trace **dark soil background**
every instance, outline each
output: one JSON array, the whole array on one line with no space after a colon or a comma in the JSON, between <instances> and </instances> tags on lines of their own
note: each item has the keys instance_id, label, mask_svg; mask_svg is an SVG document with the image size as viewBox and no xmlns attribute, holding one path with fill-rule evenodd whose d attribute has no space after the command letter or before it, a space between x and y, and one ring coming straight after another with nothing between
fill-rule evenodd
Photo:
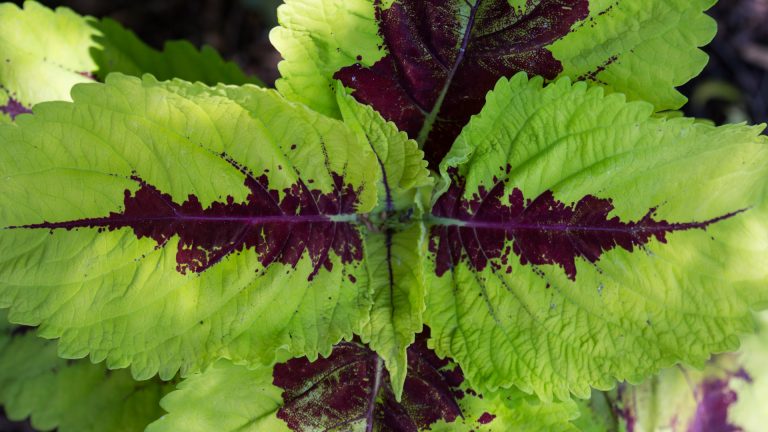
<instances>
[{"instance_id":1,"label":"dark soil background","mask_svg":"<svg viewBox=\"0 0 768 432\"><path fill-rule=\"evenodd\" d=\"M197 45L208 44L219 50L225 58L236 61L249 73L257 76L270 86L278 76L276 65L281 58L268 42L268 32L276 23L275 9L281 0L71 0L61 1L41 0L50 7L65 5L80 13L100 17L111 17L137 33L144 41L157 48L161 48L165 40L186 39ZM687 115L711 119L718 124L735 122L768 123L768 0L723 0L709 12L719 23L719 35L706 49L711 59L703 73L681 89L691 101L684 109ZM15 423L7 421L4 411L0 410L0 432L33 432L28 423Z\"/></svg>"}]
</instances>

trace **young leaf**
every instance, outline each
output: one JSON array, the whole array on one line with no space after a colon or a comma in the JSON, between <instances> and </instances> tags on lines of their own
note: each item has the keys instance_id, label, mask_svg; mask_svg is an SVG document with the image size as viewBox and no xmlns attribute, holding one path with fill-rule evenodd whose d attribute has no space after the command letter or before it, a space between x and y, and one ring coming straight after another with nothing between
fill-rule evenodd
<instances>
[{"instance_id":1,"label":"young leaf","mask_svg":"<svg viewBox=\"0 0 768 432\"><path fill-rule=\"evenodd\" d=\"M550 79L565 76L606 86L612 91L627 93L633 99L648 99L660 110L679 108L685 100L674 88L694 76L703 67L706 57L698 48L714 36L714 22L703 14L713 0L654 0L640 3L622 0L542 0L530 1L486 0L416 1L412 0L336 2L332 0L293 0L281 9L280 20L282 26L273 31L272 40L285 59L280 68L283 78L278 81L278 89L291 99L299 100L329 115L334 115L331 78L340 78L359 101L369 104L424 146L428 161L436 167L470 117L481 110L486 94L500 77L509 77L520 71ZM664 60L666 68L658 68L659 55ZM310 6L325 13L308 13Z\"/></svg>"},{"instance_id":2,"label":"young leaf","mask_svg":"<svg viewBox=\"0 0 768 432\"><path fill-rule=\"evenodd\" d=\"M401 401L396 400L380 357L359 342L341 342L329 357L311 361L305 358L293 359L270 368L247 369L221 360L204 373L190 377L160 403L170 413L148 427L148 432L184 431L292 431L296 432L325 431L396 431L400 432L437 431L451 432L540 431L576 431L568 421L578 415L573 402L550 404L540 402L515 390L482 395L472 390L455 363L440 359L426 346L424 337L417 337L416 341L408 350L408 372Z\"/></svg>"},{"instance_id":3,"label":"young leaf","mask_svg":"<svg viewBox=\"0 0 768 432\"><path fill-rule=\"evenodd\" d=\"M287 102L275 92L250 86L210 88L177 81L160 83L148 76L143 80L112 73L105 83L74 87L73 102L40 103L32 116L19 117L15 126L0 126L0 200L19 204L0 208L0 307L11 307L11 321L40 326L43 337L60 337L61 355L76 358L90 354L93 361L107 360L109 367L131 366L138 379L158 373L166 378L196 370L219 356L271 363L277 349L311 357L329 352L333 344L363 325L369 303L365 253L357 218L375 208L380 169L368 143L359 141L343 124Z\"/></svg>"},{"instance_id":4,"label":"young leaf","mask_svg":"<svg viewBox=\"0 0 768 432\"><path fill-rule=\"evenodd\" d=\"M89 54L88 50L92 43L91 39L93 30L84 19L67 8L58 8L54 11L31 1L26 1L22 10L12 3L0 3L0 96L0 111L13 117L19 113L26 112L36 103L49 100L69 100L69 89L76 83L92 81L89 74L95 70L95 65Z\"/></svg>"},{"instance_id":5,"label":"young leaf","mask_svg":"<svg viewBox=\"0 0 768 432\"><path fill-rule=\"evenodd\" d=\"M224 61L216 50L206 45L199 50L187 41L167 41L162 52L149 47L132 32L127 30L114 20L104 19L99 21L94 21L90 24L99 32L93 38L100 48L92 48L92 56L98 67L96 74L102 81L109 73L118 72L139 77L145 73L150 73L160 80L170 80L176 78L193 82L202 82L209 85L215 85L221 83L238 85L247 83L262 84L257 78L247 76L235 63Z\"/></svg>"},{"instance_id":6,"label":"young leaf","mask_svg":"<svg viewBox=\"0 0 768 432\"><path fill-rule=\"evenodd\" d=\"M38 338L29 329L6 325L5 312L0 317L3 323L0 333L0 402L11 419L20 420L31 416L31 426L43 431L56 429L60 432L111 432L143 430L149 423L159 417L162 412L158 404L161 399L172 387L158 380L135 382L126 370L110 371L101 366L84 361L67 361L56 356L56 343Z\"/></svg>"},{"instance_id":7,"label":"young leaf","mask_svg":"<svg viewBox=\"0 0 768 432\"><path fill-rule=\"evenodd\" d=\"M432 184L423 156L416 143L397 130L394 124L385 122L372 108L357 103L339 87L339 106L346 124L357 131L362 141L370 144L380 166L382 180L379 184L378 205L371 214L369 222L372 229L364 232L364 239L372 300L370 318L359 332L363 340L382 357L388 370L396 397L399 401L406 372L406 349L422 329L425 304L424 265L426 230L422 222L423 208L417 197L420 189L428 189Z\"/></svg>"},{"instance_id":8,"label":"young leaf","mask_svg":"<svg viewBox=\"0 0 768 432\"><path fill-rule=\"evenodd\" d=\"M621 95L604 96L601 89L563 79L543 88L541 77L529 81L522 73L511 80L502 79L490 95L482 113L471 121L441 165L442 182L432 212L430 275L426 317L438 353L456 358L472 381L492 388L514 385L547 399L589 395L591 386L610 389L615 378L637 381L677 361L700 364L713 352L736 348L738 334L752 329L750 309L766 302L768 276L765 220L768 215L768 144L759 127L731 126L717 128L684 119L655 118L649 103L627 103Z\"/></svg>"},{"instance_id":9,"label":"young leaf","mask_svg":"<svg viewBox=\"0 0 768 432\"><path fill-rule=\"evenodd\" d=\"M278 21L282 24L270 32L270 40L282 55L284 60L278 65L282 78L275 83L276 88L289 99L300 102L325 115L340 118L341 114L338 107L334 90L334 73L343 67L359 62L369 67L382 57L380 47L381 39L377 34L377 25L374 19L374 9L372 0L287 0L278 9Z\"/></svg>"}]
</instances>

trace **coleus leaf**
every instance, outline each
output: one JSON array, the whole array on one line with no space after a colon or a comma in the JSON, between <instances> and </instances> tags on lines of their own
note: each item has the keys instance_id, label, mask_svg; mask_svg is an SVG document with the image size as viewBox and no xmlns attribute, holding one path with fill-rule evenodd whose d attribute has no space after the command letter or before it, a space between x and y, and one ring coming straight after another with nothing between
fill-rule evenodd
<instances>
[{"instance_id":1,"label":"coleus leaf","mask_svg":"<svg viewBox=\"0 0 768 432\"><path fill-rule=\"evenodd\" d=\"M574 403L542 403L515 390L481 395L474 391L464 379L460 369L450 360L439 359L426 345L424 336L419 336L409 349L408 372L401 402L396 400L381 358L358 341L339 343L329 357L311 361L305 358L293 359L270 368L262 367L251 371L222 360L200 375L192 376L180 384L179 390L166 397L161 404L170 413L148 427L147 432L219 430L223 432L236 431L383 431L414 432L423 430L460 432L519 431L576 431L569 421L577 415Z\"/></svg>"},{"instance_id":2,"label":"coleus leaf","mask_svg":"<svg viewBox=\"0 0 768 432\"><path fill-rule=\"evenodd\" d=\"M75 84L92 81L90 74L96 67L88 51L92 44L91 38L93 31L84 18L65 8L49 9L35 2L26 1L22 10L12 3L0 3L0 100L0 111L14 117L19 113L28 112L32 105L46 100L69 100L69 89Z\"/></svg>"},{"instance_id":3,"label":"coleus leaf","mask_svg":"<svg viewBox=\"0 0 768 432\"><path fill-rule=\"evenodd\" d=\"M627 93L631 98L649 100L660 110L679 108L686 99L673 88L694 76L704 65L706 57L697 47L706 44L714 35L715 23L701 12L713 4L711 0L657 0L641 3L619 0L551 0L521 1L493 0L433 2L356 0L341 3L330 0L289 0L282 8L279 18L282 26L273 31L271 39L286 60L279 66L283 77L277 84L278 90L331 116L335 111L330 82L334 77L342 80L358 100L372 105L386 118L423 144L428 159L435 168L470 117L482 108L485 95L501 77L509 77L520 71L550 79L567 76L605 86L612 91ZM657 68L660 55L667 67ZM310 7L325 13L307 14Z\"/></svg>"},{"instance_id":4,"label":"coleus leaf","mask_svg":"<svg viewBox=\"0 0 768 432\"><path fill-rule=\"evenodd\" d=\"M730 126L717 128L688 120L656 118L649 103L627 103L621 95L604 96L604 90L562 79L544 88L542 78L529 80L522 74L498 83L481 114L471 121L441 165L442 182L432 212L426 322L431 328L436 352L455 358L472 380L492 388L514 385L543 398L589 397L590 387L611 388L615 378L637 382L661 368L680 361L700 365L711 353L732 349L738 344L737 334L752 329L750 309L766 302L766 241L768 146L760 127Z\"/></svg>"},{"instance_id":5,"label":"coleus leaf","mask_svg":"<svg viewBox=\"0 0 768 432\"><path fill-rule=\"evenodd\" d=\"M429 195L433 181L429 176L423 156L416 143L411 140L392 123L388 123L370 107L357 103L339 87L339 104L346 124L357 131L362 141L370 144L380 166L381 176L378 191L378 205L370 214L369 229L363 233L372 302L368 320L358 334L385 361L395 395L399 400L406 373L406 349L422 329L425 304L424 261L426 249L426 226L422 223L423 209L429 205L423 202Z\"/></svg>"},{"instance_id":6,"label":"coleus leaf","mask_svg":"<svg viewBox=\"0 0 768 432\"><path fill-rule=\"evenodd\" d=\"M147 425L162 414L159 404L160 399L172 389L172 385L156 380L135 382L126 370L111 371L83 360L75 361L60 359L56 354L56 343L35 337L33 329L8 326L4 312L0 318L4 322L0 331L0 402L11 419L20 420L31 416L31 424L35 429L44 431L56 429L60 432L111 432L143 430Z\"/></svg>"},{"instance_id":7,"label":"coleus leaf","mask_svg":"<svg viewBox=\"0 0 768 432\"><path fill-rule=\"evenodd\" d=\"M163 80L178 78L190 81L200 81L213 85L220 83L231 84L258 83L257 79L245 75L234 63L226 62L212 48L205 46L200 52L187 42L168 42L163 52L156 51L142 42L132 33L110 19L100 21L90 17L81 16L64 7L51 10L33 1L26 1L22 10L12 3L0 4L0 112L13 118L20 113L30 112L31 107L40 102L52 100L68 100L71 87L78 83L91 82L97 77L103 80L109 72L120 72L137 76L150 73Z\"/></svg>"},{"instance_id":8,"label":"coleus leaf","mask_svg":"<svg viewBox=\"0 0 768 432\"><path fill-rule=\"evenodd\" d=\"M613 399L613 409L621 426L630 431L646 430L653 424L655 428L677 432L703 432L712 431L735 432L756 432L764 429L765 419L763 407L768 390L768 377L765 366L768 358L768 322L764 314L759 320L758 334L744 336L742 348L736 353L722 354L712 359L702 370L686 367L666 369L657 376L637 386L623 385Z\"/></svg>"},{"instance_id":9,"label":"coleus leaf","mask_svg":"<svg viewBox=\"0 0 768 432\"><path fill-rule=\"evenodd\" d=\"M375 207L380 168L369 144L339 122L289 103L276 93L251 86L210 88L178 81L159 83L148 75L142 80L112 73L105 83L74 87L73 102L40 103L33 116L21 116L14 125L0 126L0 173L0 200L25 204L0 209L0 281L0 307L11 307L11 321L40 326L42 337L59 337L62 356L76 358L90 354L93 361L107 360L109 367L131 367L139 379L158 373L165 378L195 370L222 356L245 362L272 362L278 348L294 355L328 354L332 345L361 327L367 318L370 301L362 240L356 218Z\"/></svg>"}]
</instances>

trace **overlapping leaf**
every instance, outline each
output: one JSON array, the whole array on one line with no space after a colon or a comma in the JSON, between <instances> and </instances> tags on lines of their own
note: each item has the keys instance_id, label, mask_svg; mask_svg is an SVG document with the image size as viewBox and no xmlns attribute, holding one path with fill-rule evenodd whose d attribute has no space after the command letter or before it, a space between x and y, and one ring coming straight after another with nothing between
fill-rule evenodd
<instances>
[{"instance_id":1,"label":"overlapping leaf","mask_svg":"<svg viewBox=\"0 0 768 432\"><path fill-rule=\"evenodd\" d=\"M24 3L24 10L11 3L0 4L0 111L13 117L17 114L27 111L36 103L49 100L69 100L69 89L76 83L93 81L89 75L97 68L88 51L92 44L91 38L94 31L83 18L66 8L59 8L53 11L35 2L29 1Z\"/></svg>"},{"instance_id":2,"label":"overlapping leaf","mask_svg":"<svg viewBox=\"0 0 768 432\"><path fill-rule=\"evenodd\" d=\"M417 342L409 348L408 372L401 401L396 400L380 357L358 342L341 342L329 357L311 362L305 358L293 359L270 368L251 370L221 361L202 374L191 377L179 386L179 390L163 400L161 405L170 413L147 428L149 432L178 431L293 431L297 432L354 430L415 432L424 430L461 432L526 431L576 431L569 421L577 415L574 403L541 403L517 391L507 391L482 395L473 390L463 377L460 369L452 361L439 359L424 343L424 338L417 338Z\"/></svg>"},{"instance_id":3,"label":"overlapping leaf","mask_svg":"<svg viewBox=\"0 0 768 432\"><path fill-rule=\"evenodd\" d=\"M683 119L653 119L649 103L627 103L621 95L603 96L603 90L561 80L542 89L542 80L519 76L498 83L481 114L470 123L440 167L444 182L432 211L430 288L426 312L437 353L454 357L473 381L492 387L516 385L545 399L589 395L589 387L610 388L615 378L636 381L678 361L700 364L712 353L735 348L738 334L752 329L751 309L766 302L767 245L768 142L759 136L760 127L730 126L718 128Z\"/></svg>"},{"instance_id":4,"label":"overlapping leaf","mask_svg":"<svg viewBox=\"0 0 768 432\"><path fill-rule=\"evenodd\" d=\"M102 80L112 71L138 76L148 72L163 80L177 78L214 85L218 83L232 84L257 83L256 79L245 75L234 63L226 62L209 46L199 51L187 42L168 42L163 52L156 51L142 42L131 32L109 19L101 21L78 15L64 6L51 10L33 1L26 1L22 10L12 3L0 4L0 113L12 118L21 113L29 112L32 106L40 102L52 100L69 100L70 89L74 84L94 81L97 76Z\"/></svg>"},{"instance_id":5,"label":"overlapping leaf","mask_svg":"<svg viewBox=\"0 0 768 432\"><path fill-rule=\"evenodd\" d=\"M482 108L485 95L500 77L509 77L520 71L550 79L561 76L590 81L627 94L633 99L647 99L656 105L657 110L676 109L685 99L674 89L700 71L707 57L697 48L708 42L714 34L714 23L702 13L712 4L711 0L634 2L619 0L546 0L510 2L506 0L448 1L371 1L295 0L286 2L280 14L281 27L273 31L272 40L285 59L280 68L283 76L277 87L289 97L303 102L328 114L335 114L330 82L333 77L341 79L358 100L372 105L385 117L422 144L430 163L436 167L470 117ZM657 68L659 61L664 61L665 68ZM309 13L310 8L321 13Z\"/></svg>"},{"instance_id":6,"label":"overlapping leaf","mask_svg":"<svg viewBox=\"0 0 768 432\"><path fill-rule=\"evenodd\" d=\"M142 430L162 414L158 401L171 389L170 385L156 380L140 382L135 382L127 371L110 371L99 365L93 365L86 361L68 361L57 357L55 343L35 337L31 329L8 326L4 312L1 317L3 329L0 338L0 401L10 418L20 420L31 416L31 423L37 430L51 430L56 429L60 432L114 432Z\"/></svg>"},{"instance_id":7,"label":"overlapping leaf","mask_svg":"<svg viewBox=\"0 0 768 432\"><path fill-rule=\"evenodd\" d=\"M42 103L32 116L18 119L15 126L0 126L0 199L11 204L0 209L0 307L11 307L10 320L40 326L43 337L60 337L60 351L66 358L90 355L93 361L106 360L111 367L131 366L140 379L159 373L164 378L198 369L219 356L248 361L271 362L278 348L297 356L329 352L332 345L364 324L370 303L363 243L356 218L375 208L380 168L370 146L341 123L284 101L277 93L250 86L210 88L181 82L159 83L150 77L139 79L113 74L105 83L80 86L73 90L74 103Z\"/></svg>"},{"instance_id":8,"label":"overlapping leaf","mask_svg":"<svg viewBox=\"0 0 768 432\"><path fill-rule=\"evenodd\" d=\"M387 123L371 108L357 103L340 88L339 103L346 124L358 131L362 140L369 143L379 163L382 179L379 184L378 205L371 213L364 239L367 253L366 262L368 268L372 301L369 319L359 333L364 341L383 358L391 378L395 394L399 399L406 374L406 348L414 342L415 334L421 332L425 305L424 262L426 239L426 230L422 221L423 211L422 196L427 196L432 182L421 152L414 141L410 140L391 123Z\"/></svg>"}]
</instances>

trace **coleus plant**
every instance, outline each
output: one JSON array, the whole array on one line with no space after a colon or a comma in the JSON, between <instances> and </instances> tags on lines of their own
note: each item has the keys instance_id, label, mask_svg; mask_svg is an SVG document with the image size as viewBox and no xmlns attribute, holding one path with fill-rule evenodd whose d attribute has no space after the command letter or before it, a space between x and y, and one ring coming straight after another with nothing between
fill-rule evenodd
<instances>
[{"instance_id":1,"label":"coleus plant","mask_svg":"<svg viewBox=\"0 0 768 432\"><path fill-rule=\"evenodd\" d=\"M277 10L281 24L270 36L284 58L276 90L265 88L211 51L177 43L155 52L112 21L100 21L28 2L23 9L0 5L0 80L5 125L0 127L0 303L14 324L37 327L37 336L58 340L58 356L130 369L138 384L93 365L50 358L51 344L9 328L8 343L38 343L34 350L3 350L14 365L39 351L57 372L29 385L19 373L7 378L17 393L1 395L14 419L31 415L35 427L80 430L135 430L150 422L151 404L168 391L162 380L187 378L160 403L169 413L147 427L151 431L381 431L634 430L640 411L629 411L623 394L602 394L610 403L574 401L623 382L637 383L676 363L702 367L711 354L737 349L740 335L754 330L753 312L768 300L768 142L759 126L714 126L675 114L686 99L674 89L698 73L707 57L698 49L714 35L714 23L703 14L713 1L519 0L289 0ZM64 389L78 373L105 377L98 391L133 398L145 424L127 426L111 399L97 399L89 413L67 411L78 398ZM39 396L46 387L56 387L63 408L47 409ZM703 420L695 414L674 424L683 431ZM80 395L97 392L83 383Z\"/></svg>"}]
</instances>

